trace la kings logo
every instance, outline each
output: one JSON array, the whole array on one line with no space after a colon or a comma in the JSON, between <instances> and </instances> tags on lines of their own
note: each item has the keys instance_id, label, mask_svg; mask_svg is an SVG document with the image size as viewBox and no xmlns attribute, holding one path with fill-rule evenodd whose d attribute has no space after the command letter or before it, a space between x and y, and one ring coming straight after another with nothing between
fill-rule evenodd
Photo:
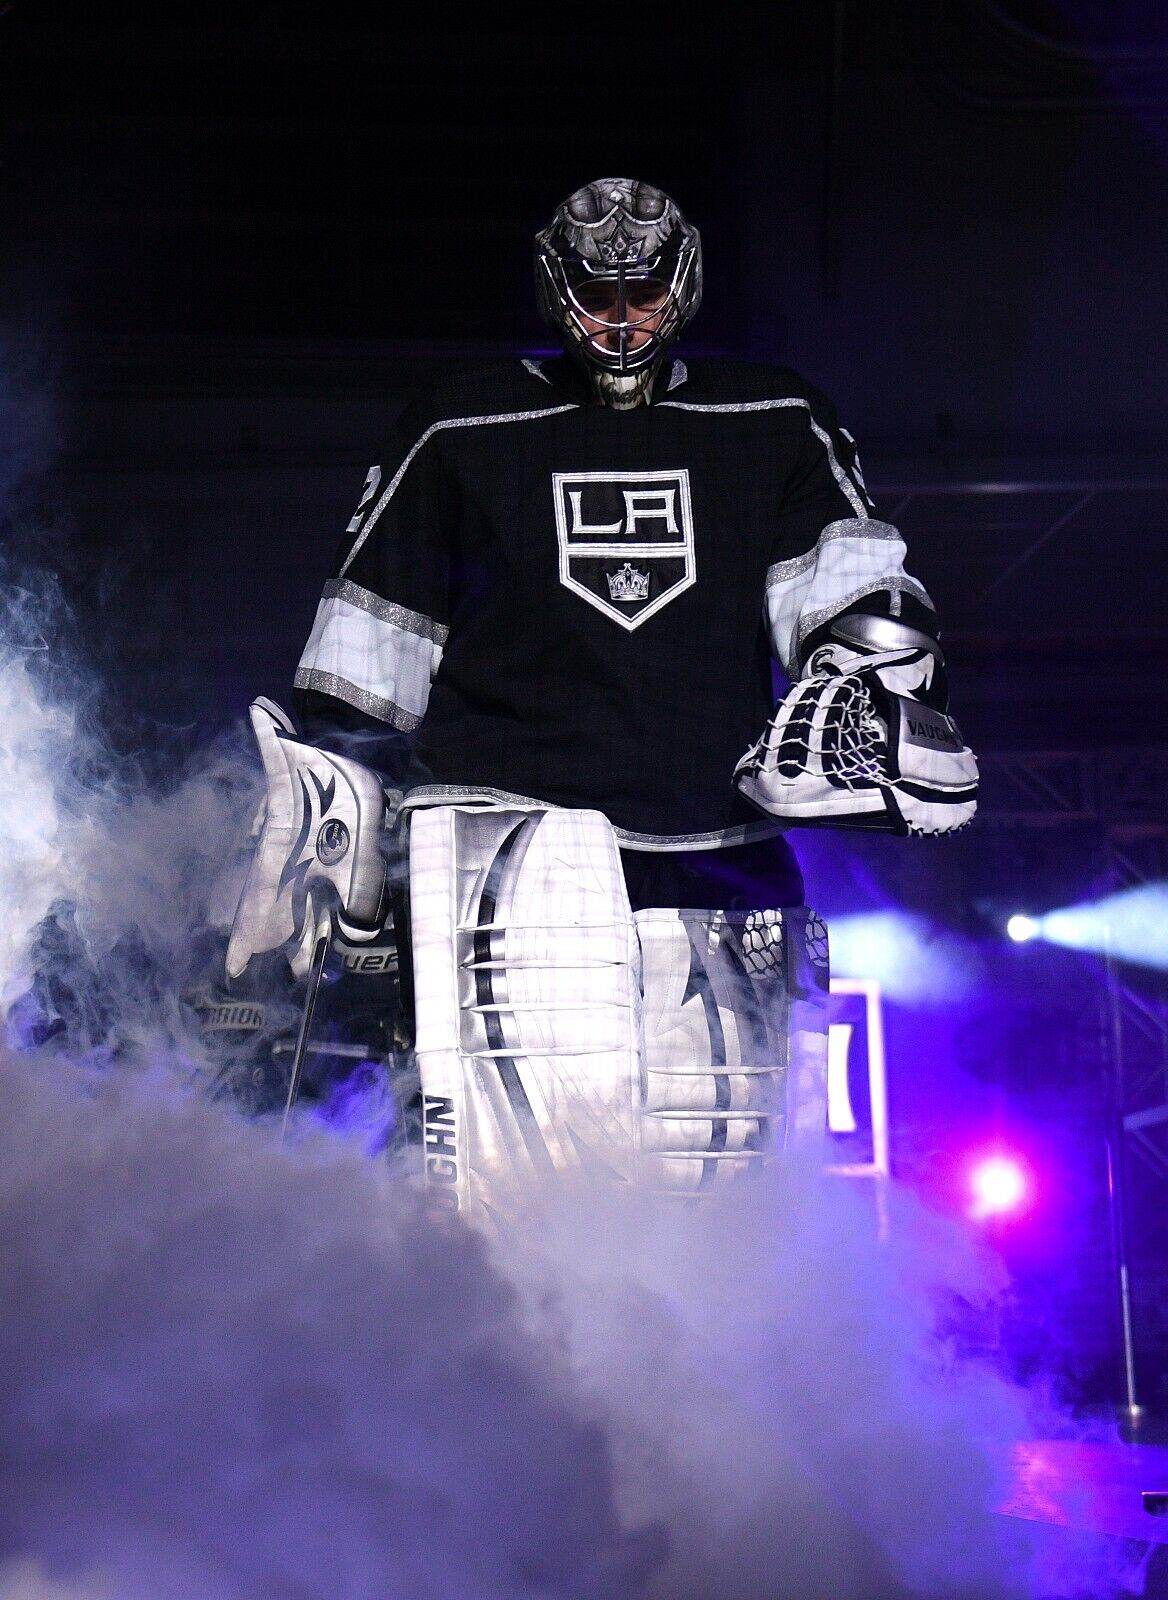
<instances>
[{"instance_id":1,"label":"la kings logo","mask_svg":"<svg viewBox=\"0 0 1168 1600\"><path fill-rule=\"evenodd\" d=\"M688 470L626 472L552 473L558 539L560 582L630 633L696 582L693 522Z\"/></svg>"}]
</instances>

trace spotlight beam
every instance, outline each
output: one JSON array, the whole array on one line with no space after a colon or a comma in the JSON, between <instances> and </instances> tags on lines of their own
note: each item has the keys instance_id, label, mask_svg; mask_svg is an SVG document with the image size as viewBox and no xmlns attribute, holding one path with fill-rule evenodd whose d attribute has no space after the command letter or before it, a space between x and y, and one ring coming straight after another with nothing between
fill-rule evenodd
<instances>
[{"instance_id":1,"label":"spotlight beam","mask_svg":"<svg viewBox=\"0 0 1168 1600\"><path fill-rule=\"evenodd\" d=\"M1017 911L1007 919L1005 930L1009 939L1020 944L1036 939L1065 948L1087 952L1162 971L1168 971L1168 882L1142 885L1090 902L1050 910L1039 916Z\"/></svg>"}]
</instances>

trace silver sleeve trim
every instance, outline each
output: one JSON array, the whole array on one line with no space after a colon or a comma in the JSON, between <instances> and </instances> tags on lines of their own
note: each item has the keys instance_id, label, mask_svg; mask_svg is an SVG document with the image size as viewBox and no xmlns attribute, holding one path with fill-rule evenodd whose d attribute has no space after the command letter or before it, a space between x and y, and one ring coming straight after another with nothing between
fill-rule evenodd
<instances>
[{"instance_id":1,"label":"silver sleeve trim","mask_svg":"<svg viewBox=\"0 0 1168 1600\"><path fill-rule=\"evenodd\" d=\"M428 427L411 448L370 514L341 567L338 577L342 579L397 489L412 461L425 444L434 434L447 429L538 419L576 409L575 402L552 407L500 414L492 414L440 420Z\"/></svg>"},{"instance_id":2,"label":"silver sleeve trim","mask_svg":"<svg viewBox=\"0 0 1168 1600\"><path fill-rule=\"evenodd\" d=\"M878 540L898 540L903 537L895 526L874 518L865 517L853 519L840 519L827 525L820 534L818 543L822 544L838 538L864 538Z\"/></svg>"},{"instance_id":3,"label":"silver sleeve trim","mask_svg":"<svg viewBox=\"0 0 1168 1600\"><path fill-rule=\"evenodd\" d=\"M323 585L322 594L323 599L337 598L381 620L440 646L444 644L448 636L448 628L423 614L384 600L373 592L346 579L330 579Z\"/></svg>"},{"instance_id":4,"label":"silver sleeve trim","mask_svg":"<svg viewBox=\"0 0 1168 1600\"><path fill-rule=\"evenodd\" d=\"M774 564L768 568L764 588L768 590L777 584L788 582L814 567L816 562L819 548L818 543L811 550L799 556Z\"/></svg>"},{"instance_id":5,"label":"silver sleeve trim","mask_svg":"<svg viewBox=\"0 0 1168 1600\"><path fill-rule=\"evenodd\" d=\"M774 818L761 820L700 833L669 835L657 835L626 830L610 823L618 843L638 851L663 853L704 848L720 848L776 836L786 830ZM561 810L554 803L488 786L430 784L415 787L404 799L402 811L437 804L505 804L524 809ZM582 809L599 810L599 806Z\"/></svg>"},{"instance_id":6,"label":"silver sleeve trim","mask_svg":"<svg viewBox=\"0 0 1168 1600\"><path fill-rule=\"evenodd\" d=\"M815 566L821 548L828 542L842 538L862 538L891 541L901 539L901 534L893 525L871 518L857 519L841 519L827 525L821 532L813 549L801 555L775 564L768 568L764 588L769 589L777 583L788 582Z\"/></svg>"},{"instance_id":7,"label":"silver sleeve trim","mask_svg":"<svg viewBox=\"0 0 1168 1600\"><path fill-rule=\"evenodd\" d=\"M312 668L299 668L294 677L294 686L300 689L319 691L340 700L404 733L412 732L420 725L422 718L401 708L387 698L376 695L337 675Z\"/></svg>"}]
</instances>

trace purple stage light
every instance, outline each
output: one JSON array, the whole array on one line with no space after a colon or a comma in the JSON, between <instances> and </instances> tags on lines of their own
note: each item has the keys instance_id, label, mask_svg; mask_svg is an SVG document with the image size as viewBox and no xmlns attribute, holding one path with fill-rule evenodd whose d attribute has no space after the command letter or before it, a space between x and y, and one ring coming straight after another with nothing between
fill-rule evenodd
<instances>
[{"instance_id":1,"label":"purple stage light","mask_svg":"<svg viewBox=\"0 0 1168 1600\"><path fill-rule=\"evenodd\" d=\"M1030 1176L1024 1162L1012 1155L997 1153L980 1158L970 1171L970 1188L973 1196L969 1214L976 1220L984 1220L1016 1213L1028 1203L1032 1190Z\"/></svg>"}]
</instances>

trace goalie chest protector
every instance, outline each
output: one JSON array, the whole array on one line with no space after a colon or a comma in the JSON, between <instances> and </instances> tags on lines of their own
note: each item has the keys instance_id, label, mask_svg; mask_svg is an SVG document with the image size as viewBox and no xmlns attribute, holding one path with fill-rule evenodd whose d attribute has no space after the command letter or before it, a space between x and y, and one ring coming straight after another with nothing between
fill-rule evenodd
<instances>
[{"instance_id":1,"label":"goalie chest protector","mask_svg":"<svg viewBox=\"0 0 1168 1600\"><path fill-rule=\"evenodd\" d=\"M827 523L867 512L852 442L821 395L790 370L716 361L666 364L651 405L620 414L595 403L567 359L559 360L503 363L453 377L404 413L350 523L296 682L337 696L415 736L410 790L435 800L484 793L603 811L627 842L651 848L701 848L775 830L734 792L733 768L772 710L773 692L763 601L768 568L811 551Z\"/></svg>"}]
</instances>

